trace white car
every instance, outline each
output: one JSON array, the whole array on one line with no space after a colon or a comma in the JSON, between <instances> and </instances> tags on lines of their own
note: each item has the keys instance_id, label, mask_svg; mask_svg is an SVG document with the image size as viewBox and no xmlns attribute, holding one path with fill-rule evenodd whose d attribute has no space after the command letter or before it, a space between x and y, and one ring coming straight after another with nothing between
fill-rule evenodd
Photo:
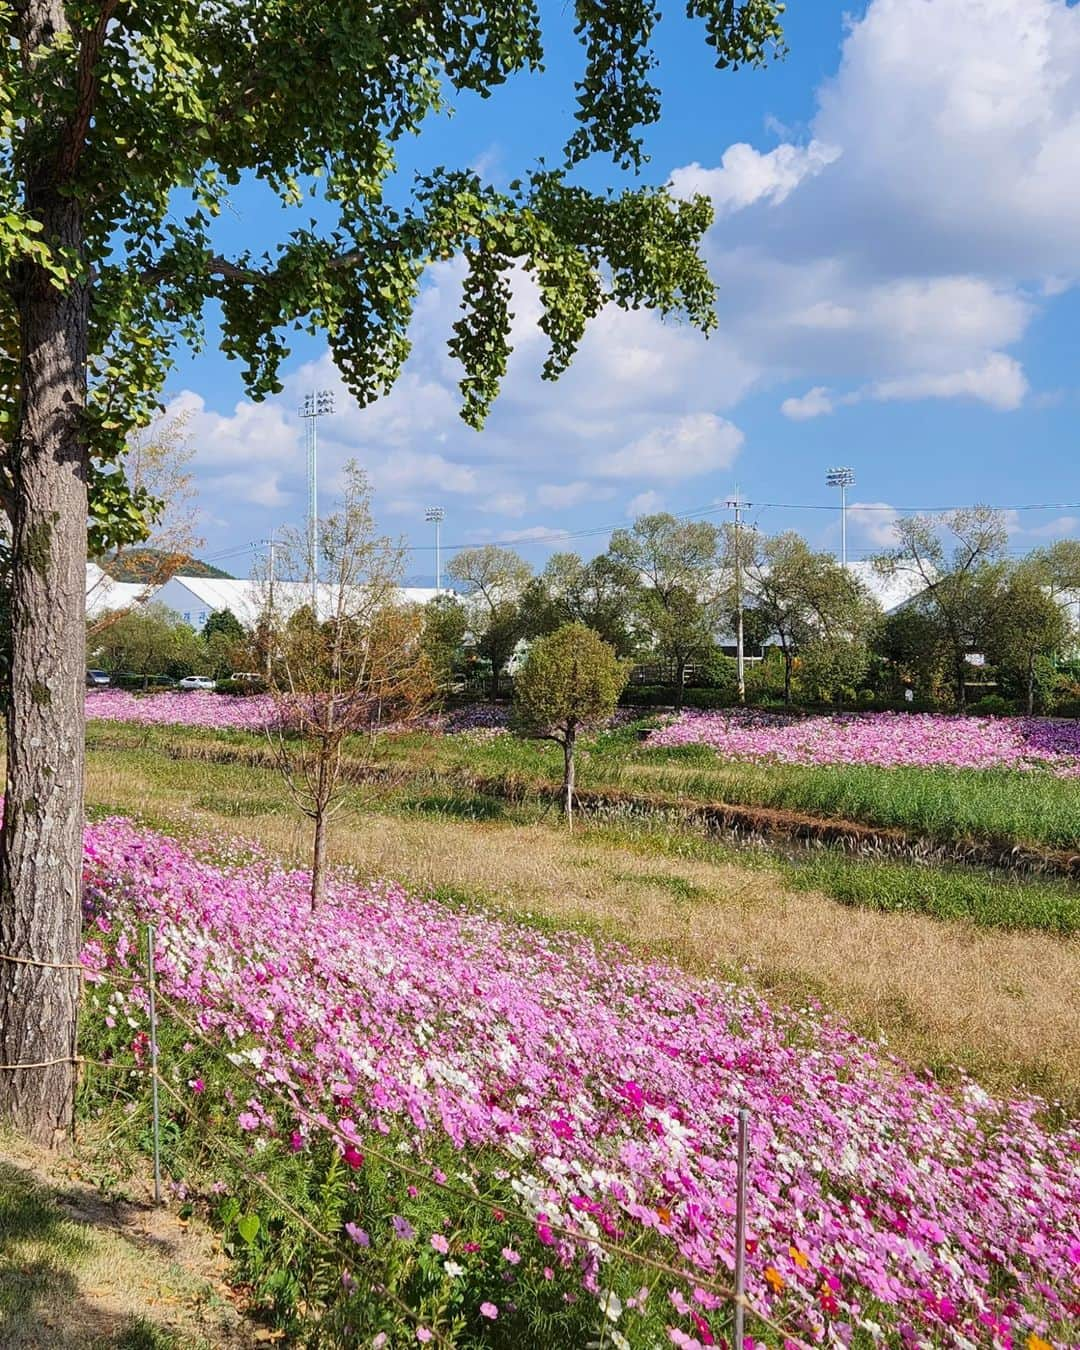
<instances>
[{"instance_id":1,"label":"white car","mask_svg":"<svg viewBox=\"0 0 1080 1350\"><path fill-rule=\"evenodd\" d=\"M213 691L216 687L216 681L209 676L191 675L180 680L178 687L183 690Z\"/></svg>"}]
</instances>

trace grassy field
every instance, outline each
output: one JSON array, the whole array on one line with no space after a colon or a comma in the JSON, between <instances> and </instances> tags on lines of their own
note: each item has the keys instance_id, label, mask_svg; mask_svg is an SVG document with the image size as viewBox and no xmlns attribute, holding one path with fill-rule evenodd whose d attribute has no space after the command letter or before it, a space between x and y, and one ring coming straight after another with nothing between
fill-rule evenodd
<instances>
[{"instance_id":1,"label":"grassy field","mask_svg":"<svg viewBox=\"0 0 1080 1350\"><path fill-rule=\"evenodd\" d=\"M1039 772L778 765L725 762L707 747L648 748L636 728L626 728L585 741L578 754L578 782L580 789L608 789L689 803L722 802L803 812L825 819L845 819L876 826L897 827L936 842L988 841L1007 849L1017 844L1068 850L1080 848L1080 783ZM548 742L522 741L515 737L434 736L418 733L381 740L378 761L416 778L488 777L514 782L555 781L561 773L561 750ZM266 741L251 732L139 727L97 723L88 728L89 748L155 748L175 744L259 748Z\"/></svg>"},{"instance_id":2,"label":"grassy field","mask_svg":"<svg viewBox=\"0 0 1080 1350\"><path fill-rule=\"evenodd\" d=\"M1022 1085L1074 1103L1080 1102L1080 1016L1068 992L1080 985L1077 889L1063 883L1007 880L972 868L940 868L852 858L821 848L785 857L767 849L738 847L640 818L606 819L568 836L551 810L439 786L436 773L449 759L477 750L428 739L426 744L395 745L395 754L414 756L398 783L351 789L331 834L330 857L368 876L389 876L469 902L490 903L539 923L573 925L662 954L692 969L752 980L791 1002L817 997L907 1057L943 1073L958 1065L997 1089ZM87 798L92 810L136 814L165 827L256 837L277 854L303 861L307 832L291 808L276 772L266 767L166 758L159 737L113 727L93 730ZM493 760L512 752L498 740L479 748ZM218 745L249 746L254 737L218 737ZM213 748L215 737L182 734Z\"/></svg>"},{"instance_id":3,"label":"grassy field","mask_svg":"<svg viewBox=\"0 0 1080 1350\"><path fill-rule=\"evenodd\" d=\"M1069 849L1080 843L1080 784L1043 773L850 766L767 765L723 761L708 747L647 748L631 728L596 738L581 757L578 776L582 788L610 788L670 796L691 801L716 801L779 808L882 826L896 826L940 840L982 839L1004 844L1023 843ZM484 741L459 737L435 738L417 735L386 742L386 756L428 769L469 767L478 773L551 777L558 769L558 747L501 736Z\"/></svg>"}]
</instances>

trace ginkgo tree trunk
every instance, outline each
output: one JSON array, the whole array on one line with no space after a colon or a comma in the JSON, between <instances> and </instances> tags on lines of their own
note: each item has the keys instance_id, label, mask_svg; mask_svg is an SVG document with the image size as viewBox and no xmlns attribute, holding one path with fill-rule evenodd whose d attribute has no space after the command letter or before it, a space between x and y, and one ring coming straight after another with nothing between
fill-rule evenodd
<instances>
[{"instance_id":1,"label":"ginkgo tree trunk","mask_svg":"<svg viewBox=\"0 0 1080 1350\"><path fill-rule=\"evenodd\" d=\"M457 96L489 95L516 73L540 71L544 53L539 9L531 0L370 5L362 0L311 0L298 23L296 0L22 0L0 9L0 496L9 522L12 631L6 806L0 854L0 1066L0 1121L49 1144L69 1132L75 1070L80 861L85 558L108 546L145 537L160 503L128 483L120 466L126 439L156 415L177 342L202 343L204 308L220 318L221 350L240 362L247 393L257 400L279 391L289 332L323 332L349 392L363 405L391 388L409 351L408 326L426 267L454 256L463 262L462 305L447 346L461 367L462 417L478 428L496 394L509 356L511 278L524 273L537 287L549 350L543 374L554 379L568 366L590 320L607 304L679 315L706 331L714 324L713 289L699 251L711 204L639 185L596 193L568 181L567 170L598 155L631 172L644 163L643 130L660 116L652 37L658 17L651 3L603 5L583 0L549 20L571 26L582 44L582 72L571 95L565 150L499 190L468 169L440 168L386 192L398 140L416 134ZM687 0L721 68L761 62L782 43L779 0ZM237 184L250 180L288 206L319 204L263 252L223 253L217 225Z\"/></svg>"}]
</instances>

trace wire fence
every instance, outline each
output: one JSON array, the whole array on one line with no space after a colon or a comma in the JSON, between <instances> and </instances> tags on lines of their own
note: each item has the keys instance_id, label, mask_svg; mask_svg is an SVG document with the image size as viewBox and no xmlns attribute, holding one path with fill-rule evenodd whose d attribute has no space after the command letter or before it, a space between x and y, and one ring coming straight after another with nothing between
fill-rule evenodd
<instances>
[{"instance_id":1,"label":"wire fence","mask_svg":"<svg viewBox=\"0 0 1080 1350\"><path fill-rule=\"evenodd\" d=\"M145 976L92 971L82 964L0 954L1 962L80 973L80 978L147 989L150 1064L133 1061L103 1060L74 1053L41 1061L0 1065L0 1072L41 1070L63 1064L145 1075L151 1083L153 1187L155 1205L162 1204L161 1129L161 1090L177 1105L197 1132L201 1142L225 1156L247 1182L296 1221L315 1242L334 1254L354 1282L357 1278L350 1254L342 1241L323 1231L259 1172L252 1169L240 1147L218 1129L213 1130L162 1072L159 1055L158 1014L159 1006L215 1057L227 1059L230 1071L274 1099L292 1115L333 1139L342 1150L354 1142L325 1117L234 1061L188 1013L159 989L156 964L156 925L145 924L147 963ZM699 1269L681 1267L625 1245L598 1232L589 1233L544 1219L546 1229L577 1247L594 1248L648 1272L655 1280L665 1276L704 1290L730 1306L734 1347L743 1350L747 1317L778 1335L791 1350L812 1350L801 1335L754 1304L746 1294L746 1235L748 1214L749 1112L737 1109L734 1283L721 1282ZM364 1153L411 1182L434 1188L448 1197L535 1226L539 1217L501 1199L497 1202L427 1172L364 1139ZM420 1325L419 1314L384 1284L377 1293L413 1324ZM454 1343L437 1329L428 1328L437 1344L452 1347Z\"/></svg>"}]
</instances>

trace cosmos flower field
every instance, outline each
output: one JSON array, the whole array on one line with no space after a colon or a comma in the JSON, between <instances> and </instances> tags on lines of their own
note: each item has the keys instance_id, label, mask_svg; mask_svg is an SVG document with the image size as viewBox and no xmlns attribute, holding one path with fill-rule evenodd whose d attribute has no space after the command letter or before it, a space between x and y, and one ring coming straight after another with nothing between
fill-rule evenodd
<instances>
[{"instance_id":1,"label":"cosmos flower field","mask_svg":"<svg viewBox=\"0 0 1080 1350\"><path fill-rule=\"evenodd\" d=\"M742 761L808 765L864 765L886 767L1046 770L1060 777L1080 777L1080 721L1070 719L969 717L933 714L873 713L804 717L739 709L716 711L687 710L650 735L649 744L655 747L708 745L721 756Z\"/></svg>"},{"instance_id":2,"label":"cosmos flower field","mask_svg":"<svg viewBox=\"0 0 1080 1350\"><path fill-rule=\"evenodd\" d=\"M126 722L150 726L167 725L262 731L274 717L273 699L267 694L233 695L202 691L176 692L170 691L139 695L116 689L90 689L85 695L85 716L90 720Z\"/></svg>"},{"instance_id":3,"label":"cosmos flower field","mask_svg":"<svg viewBox=\"0 0 1080 1350\"><path fill-rule=\"evenodd\" d=\"M86 719L130 723L149 726L183 726L215 730L236 729L262 732L277 716L273 698L266 694L239 695L197 691L135 694L120 689L87 690L85 701ZM432 714L410 724L410 728L445 734L465 732L500 733L508 728L509 710L503 705L471 704L457 709Z\"/></svg>"},{"instance_id":4,"label":"cosmos flower field","mask_svg":"<svg viewBox=\"0 0 1080 1350\"><path fill-rule=\"evenodd\" d=\"M458 1156L465 1171L484 1158L514 1195L535 1237L534 1252L503 1251L509 1295L531 1262L574 1283L611 1345L720 1345L725 1314L705 1285L728 1282L734 1261L735 1121L739 1106L750 1110L752 1150L747 1253L748 1294L754 1306L789 1330L786 1342L756 1328L771 1344L1042 1347L1075 1344L1080 1314L1080 1133L1048 1129L1038 1099L996 1100L968 1080L952 1091L907 1068L816 1006L775 1007L746 987L718 983L567 933L551 933L336 874L324 907L309 913L306 876L244 846L182 843L117 818L88 826L85 858L87 925L83 958L92 988L110 989L110 1017L122 1028L144 1026L142 993L108 977L137 974L138 924L157 923L161 993L252 1074L256 1087L232 1105L228 1127L252 1149L285 1140L296 1151L329 1136L352 1167L387 1139L405 1140L410 1159ZM477 1245L356 1212L345 1227L357 1244L430 1244L449 1280L466 1279ZM638 1301L613 1296L604 1254L592 1239L657 1251L685 1277L647 1275ZM208 1057L204 1076L187 1084L193 1095L210 1089L215 1067ZM493 1321L507 1312L489 1296L474 1316Z\"/></svg>"}]
</instances>

